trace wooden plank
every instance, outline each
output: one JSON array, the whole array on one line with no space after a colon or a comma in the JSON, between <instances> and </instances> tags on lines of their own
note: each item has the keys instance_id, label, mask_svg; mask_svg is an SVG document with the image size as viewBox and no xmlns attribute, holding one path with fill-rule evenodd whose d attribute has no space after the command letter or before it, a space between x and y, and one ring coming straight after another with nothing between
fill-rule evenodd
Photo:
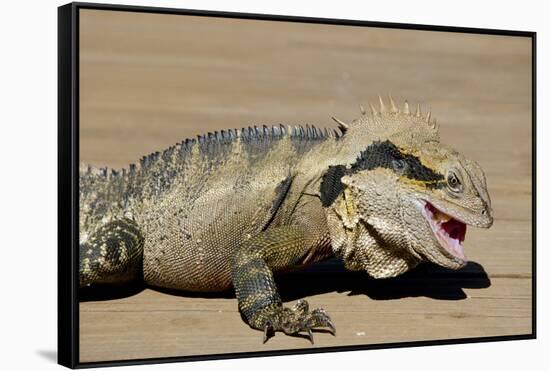
<instances>
[{"instance_id":1,"label":"wooden plank","mask_svg":"<svg viewBox=\"0 0 550 371\"><path fill-rule=\"evenodd\" d=\"M424 296L374 300L367 295L331 292L307 297L312 307L323 307L330 313L337 327L337 337L324 333L315 333L315 345L310 345L307 340L278 334L262 345L262 333L251 329L243 322L237 310L236 299L214 298L201 299L162 294L148 289L135 296L111 301L81 303L81 361L123 359L268 350L382 343L391 342L521 334L529 333L531 324L530 289L530 278L492 278L490 287L482 289L463 289L468 298L459 300L437 300Z\"/></svg>"},{"instance_id":2,"label":"wooden plank","mask_svg":"<svg viewBox=\"0 0 550 371\"><path fill-rule=\"evenodd\" d=\"M314 346L304 339L278 335L261 345L261 333L250 329L242 320L231 292L211 297L146 290L110 300L95 296L80 304L80 353L81 362L250 351L502 335L525 334L531 332L531 239L531 89L530 40L525 38L283 23L83 10L81 17L81 160L94 165L121 167L137 161L141 156L167 147L185 138L208 131L256 124L307 123L332 127L331 115L348 121L359 115L358 105L390 91L396 99L429 104L441 125L442 140L480 163L486 171L495 217L494 226L488 230L467 229L466 252L472 262L463 270L454 272L427 265L396 279L377 281L362 273L345 272L337 260L277 278L283 299L290 304L305 296L313 307L325 307L337 324L337 337L317 332Z\"/></svg>"}]
</instances>

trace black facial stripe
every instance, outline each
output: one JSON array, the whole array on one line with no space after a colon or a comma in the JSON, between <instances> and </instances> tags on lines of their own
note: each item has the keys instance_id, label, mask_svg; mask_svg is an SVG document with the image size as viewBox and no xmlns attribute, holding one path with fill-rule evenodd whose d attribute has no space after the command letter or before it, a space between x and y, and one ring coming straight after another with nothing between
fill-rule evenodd
<instances>
[{"instance_id":1,"label":"black facial stripe","mask_svg":"<svg viewBox=\"0 0 550 371\"><path fill-rule=\"evenodd\" d=\"M324 207L330 206L338 196L342 193L344 188L341 179L344 175L350 175L365 170L371 170L377 168L387 168L407 178L424 182L428 188L436 188L441 187L444 183L444 176L423 165L418 157L408 154L404 154L390 141L387 140L383 142L377 141L368 146L365 151L362 151L356 162L352 164L350 169L346 169L344 165L330 166L323 176L320 187L321 202Z\"/></svg>"},{"instance_id":2,"label":"black facial stripe","mask_svg":"<svg viewBox=\"0 0 550 371\"><path fill-rule=\"evenodd\" d=\"M390 141L387 140L383 142L377 141L368 146L364 152L363 150L355 163L351 167L350 172L353 173L364 170L371 170L377 168L386 168L391 169L403 176L415 180L417 180L436 185L440 181L444 180L444 176L423 165L418 157L408 154L404 154Z\"/></svg>"}]
</instances>

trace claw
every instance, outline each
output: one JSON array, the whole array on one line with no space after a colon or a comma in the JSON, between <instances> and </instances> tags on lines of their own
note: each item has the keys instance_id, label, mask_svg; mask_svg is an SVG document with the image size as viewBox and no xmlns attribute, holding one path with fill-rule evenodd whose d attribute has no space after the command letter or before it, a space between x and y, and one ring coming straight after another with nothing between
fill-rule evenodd
<instances>
[{"instance_id":1,"label":"claw","mask_svg":"<svg viewBox=\"0 0 550 371\"><path fill-rule=\"evenodd\" d=\"M264 318L255 326L254 321L251 325L255 328L263 330L263 343L265 344L275 333L275 331L281 331L288 335L296 335L300 333L304 334L310 341L312 345L314 344L313 333L316 329L324 328L334 336L336 335L336 330L334 325L329 316L324 309L319 308L310 312L307 300L299 300L292 308L278 307L269 307L260 315Z\"/></svg>"},{"instance_id":2,"label":"claw","mask_svg":"<svg viewBox=\"0 0 550 371\"><path fill-rule=\"evenodd\" d=\"M308 328L307 330L309 339L312 345L314 344L313 335L311 328Z\"/></svg>"},{"instance_id":3,"label":"claw","mask_svg":"<svg viewBox=\"0 0 550 371\"><path fill-rule=\"evenodd\" d=\"M264 345L270 337L273 336L274 329L271 323L267 322L264 328L263 343Z\"/></svg>"},{"instance_id":4,"label":"claw","mask_svg":"<svg viewBox=\"0 0 550 371\"><path fill-rule=\"evenodd\" d=\"M324 327L328 328L329 332L331 332L331 334L335 336L336 334L336 329L330 317L326 312L324 309L319 308L314 310L311 314L314 321L313 326Z\"/></svg>"},{"instance_id":5,"label":"claw","mask_svg":"<svg viewBox=\"0 0 550 371\"><path fill-rule=\"evenodd\" d=\"M334 336L336 336L336 329L333 323L329 320L327 324L327 326L329 330L330 333Z\"/></svg>"}]
</instances>

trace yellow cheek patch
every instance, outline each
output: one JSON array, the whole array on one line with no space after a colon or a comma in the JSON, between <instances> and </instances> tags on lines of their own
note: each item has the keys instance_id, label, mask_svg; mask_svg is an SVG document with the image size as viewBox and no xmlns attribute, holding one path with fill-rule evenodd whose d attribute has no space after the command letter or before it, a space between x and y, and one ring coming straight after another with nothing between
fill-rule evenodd
<instances>
[{"instance_id":1,"label":"yellow cheek patch","mask_svg":"<svg viewBox=\"0 0 550 371\"><path fill-rule=\"evenodd\" d=\"M355 206L354 206L351 193L347 187L344 191L344 195L346 210L349 218L352 219L356 214Z\"/></svg>"},{"instance_id":2,"label":"yellow cheek patch","mask_svg":"<svg viewBox=\"0 0 550 371\"><path fill-rule=\"evenodd\" d=\"M357 224L359 219L357 213L356 208L353 202L353 198L350 191L348 189L344 189L343 198L337 201L338 203L335 210L341 219L344 226L349 230L353 230Z\"/></svg>"}]
</instances>

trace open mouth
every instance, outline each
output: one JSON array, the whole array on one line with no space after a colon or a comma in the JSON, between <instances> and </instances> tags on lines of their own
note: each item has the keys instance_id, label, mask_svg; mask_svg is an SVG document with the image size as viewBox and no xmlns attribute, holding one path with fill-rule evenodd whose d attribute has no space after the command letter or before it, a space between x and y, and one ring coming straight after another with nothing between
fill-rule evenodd
<instances>
[{"instance_id":1,"label":"open mouth","mask_svg":"<svg viewBox=\"0 0 550 371\"><path fill-rule=\"evenodd\" d=\"M467 260L464 253L464 249L462 244L465 238L466 232L466 224L453 218L453 217L443 212L428 202L425 202L423 213L430 225L435 236L442 247L454 257L463 261Z\"/></svg>"}]
</instances>

